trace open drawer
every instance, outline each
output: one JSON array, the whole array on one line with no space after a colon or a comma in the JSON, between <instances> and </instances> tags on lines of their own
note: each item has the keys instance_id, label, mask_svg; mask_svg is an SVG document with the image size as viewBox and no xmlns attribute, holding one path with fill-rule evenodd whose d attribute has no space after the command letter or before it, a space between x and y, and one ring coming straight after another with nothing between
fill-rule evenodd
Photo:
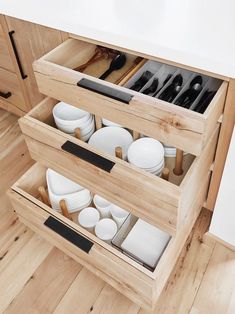
<instances>
[{"instance_id":1,"label":"open drawer","mask_svg":"<svg viewBox=\"0 0 235 314\"><path fill-rule=\"evenodd\" d=\"M182 225L187 217L192 214L193 209L192 205L194 201L203 180L208 175L210 167L213 161L218 134L218 125L200 157L195 157L189 154L184 165L184 172L182 176L176 176L172 175L169 182L164 180L159 177L138 168L125 161L107 154L78 139L55 128L53 119L52 110L55 104L59 101L47 98L24 117L19 120L20 126L25 137L32 158L49 168L51 168L76 182L80 182L85 187L92 191L96 190L98 194L150 223L159 227L173 235Z\"/></svg>"},{"instance_id":2,"label":"open drawer","mask_svg":"<svg viewBox=\"0 0 235 314\"><path fill-rule=\"evenodd\" d=\"M66 218L59 213L43 203L40 199L38 191L39 186L46 186L46 168L38 163L36 163L14 184L8 194L14 209L22 222L41 235L49 242L56 246L70 256L125 295L138 304L148 309L153 308L170 274L195 221L200 209L201 202L205 197L209 176L205 177L201 183L201 187L196 196L193 206L195 209L195 213L184 227L179 232L176 237L172 237L165 248L154 270L151 271L119 251L114 247L99 239L94 235L81 227L76 223L77 219L73 221Z\"/></svg>"},{"instance_id":3,"label":"open drawer","mask_svg":"<svg viewBox=\"0 0 235 314\"><path fill-rule=\"evenodd\" d=\"M212 135L216 124L223 111L228 82L222 82L217 92L204 113L202 114L172 104L140 93L115 84L116 77L110 76L110 82L101 80L97 78L107 69L107 62L101 63L98 70L90 69L82 73L72 70L89 60L94 53L97 45L70 38L40 59L34 62L33 66L39 90L44 94L66 102L97 115L98 115L136 131L157 139L168 145L177 147L196 156L201 154L203 148ZM128 55L128 60L134 56Z\"/></svg>"}]
</instances>

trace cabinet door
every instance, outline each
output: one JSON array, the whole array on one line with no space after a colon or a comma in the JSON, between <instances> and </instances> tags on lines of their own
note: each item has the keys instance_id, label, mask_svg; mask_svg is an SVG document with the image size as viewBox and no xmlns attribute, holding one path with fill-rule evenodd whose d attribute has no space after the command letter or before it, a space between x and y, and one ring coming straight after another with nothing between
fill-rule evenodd
<instances>
[{"instance_id":1,"label":"cabinet door","mask_svg":"<svg viewBox=\"0 0 235 314\"><path fill-rule=\"evenodd\" d=\"M35 106L39 102L43 99L43 95L39 93L35 79L33 71L32 66L33 61L39 58L62 42L63 40L67 38L67 34L61 32L57 30L46 27L32 23L7 16L5 17L9 32L14 31L14 40L18 55L24 75L28 77L23 78L21 77L26 88L27 96L29 100L31 107Z\"/></svg>"}]
</instances>

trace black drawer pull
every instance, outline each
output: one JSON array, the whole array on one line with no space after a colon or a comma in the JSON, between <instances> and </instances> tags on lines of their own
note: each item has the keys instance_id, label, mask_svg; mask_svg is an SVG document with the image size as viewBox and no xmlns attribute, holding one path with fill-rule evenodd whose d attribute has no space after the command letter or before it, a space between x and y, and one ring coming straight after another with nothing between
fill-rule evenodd
<instances>
[{"instance_id":1,"label":"black drawer pull","mask_svg":"<svg viewBox=\"0 0 235 314\"><path fill-rule=\"evenodd\" d=\"M113 167L114 167L115 163L103 157L84 148L72 142L68 141L66 141L61 147L63 150L72 154L77 157L81 158L81 159L86 161L103 170L110 172Z\"/></svg>"},{"instance_id":2,"label":"black drawer pull","mask_svg":"<svg viewBox=\"0 0 235 314\"><path fill-rule=\"evenodd\" d=\"M7 92L5 93L0 91L0 97L4 98L5 99L9 98L10 96L11 98L12 93L11 92Z\"/></svg>"},{"instance_id":3,"label":"black drawer pull","mask_svg":"<svg viewBox=\"0 0 235 314\"><path fill-rule=\"evenodd\" d=\"M67 240L82 250L88 254L93 245L93 242L92 242L70 228L61 222L51 216L49 216L47 220L44 223L45 227L46 226Z\"/></svg>"},{"instance_id":4,"label":"black drawer pull","mask_svg":"<svg viewBox=\"0 0 235 314\"><path fill-rule=\"evenodd\" d=\"M14 32L15 33L14 29L13 31L8 32L12 46L15 56L19 69L22 79L26 79L27 77L26 73L25 75L24 73L22 65L20 59L17 49L13 36Z\"/></svg>"},{"instance_id":5,"label":"black drawer pull","mask_svg":"<svg viewBox=\"0 0 235 314\"><path fill-rule=\"evenodd\" d=\"M77 86L81 87L86 89L97 93L111 98L122 102L128 105L133 97L133 95L127 93L122 91L119 91L115 89L96 82L83 78L77 84Z\"/></svg>"}]
</instances>

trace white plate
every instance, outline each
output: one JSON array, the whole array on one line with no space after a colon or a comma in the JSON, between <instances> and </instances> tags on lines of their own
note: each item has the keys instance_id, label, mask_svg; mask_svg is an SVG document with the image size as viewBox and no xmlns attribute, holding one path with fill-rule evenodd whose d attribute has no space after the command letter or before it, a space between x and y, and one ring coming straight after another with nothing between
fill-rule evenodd
<instances>
[{"instance_id":1,"label":"white plate","mask_svg":"<svg viewBox=\"0 0 235 314\"><path fill-rule=\"evenodd\" d=\"M151 225L140 219L138 220L123 242L121 246L122 249L150 267L154 268L156 265L166 246L170 239L170 235L163 231Z\"/></svg>"},{"instance_id":2,"label":"white plate","mask_svg":"<svg viewBox=\"0 0 235 314\"><path fill-rule=\"evenodd\" d=\"M91 146L95 147L100 150L108 153L114 156L115 156L115 149L116 147L120 147L122 148L123 156L124 160L126 157L127 151L130 145L133 141L133 139L130 133L126 130L122 128L118 127L105 127L96 131L90 138L88 142Z\"/></svg>"},{"instance_id":3,"label":"white plate","mask_svg":"<svg viewBox=\"0 0 235 314\"><path fill-rule=\"evenodd\" d=\"M128 155L128 161L134 165L140 168L152 168L160 164L164 159L164 148L162 144L158 141L152 138L145 137L137 140L131 144L128 150L127 157Z\"/></svg>"},{"instance_id":4,"label":"white plate","mask_svg":"<svg viewBox=\"0 0 235 314\"><path fill-rule=\"evenodd\" d=\"M102 124L105 126L109 126L122 127L122 126L109 120L102 118Z\"/></svg>"}]
</instances>

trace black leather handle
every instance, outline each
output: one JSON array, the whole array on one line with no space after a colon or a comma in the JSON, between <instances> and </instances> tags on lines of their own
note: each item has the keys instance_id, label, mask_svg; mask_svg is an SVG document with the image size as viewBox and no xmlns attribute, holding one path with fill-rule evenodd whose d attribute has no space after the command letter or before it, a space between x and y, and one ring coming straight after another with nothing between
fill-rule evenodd
<instances>
[{"instance_id":1,"label":"black leather handle","mask_svg":"<svg viewBox=\"0 0 235 314\"><path fill-rule=\"evenodd\" d=\"M5 93L0 91L0 97L4 98L5 99L9 98L10 96L11 98L12 93L11 92L7 92Z\"/></svg>"},{"instance_id":2,"label":"black leather handle","mask_svg":"<svg viewBox=\"0 0 235 314\"><path fill-rule=\"evenodd\" d=\"M46 226L67 240L82 250L88 254L93 245L93 242L84 237L80 234L76 232L64 224L53 217L49 216L47 220L44 223L45 227Z\"/></svg>"},{"instance_id":3,"label":"black leather handle","mask_svg":"<svg viewBox=\"0 0 235 314\"><path fill-rule=\"evenodd\" d=\"M122 102L128 105L133 97L134 96L130 94L122 91L117 90L114 88L109 87L104 85L100 83L94 82L94 81L83 78L76 85L83 88L97 93L108 97Z\"/></svg>"},{"instance_id":4,"label":"black leather handle","mask_svg":"<svg viewBox=\"0 0 235 314\"><path fill-rule=\"evenodd\" d=\"M26 79L27 77L26 73L25 75L24 73L22 65L20 59L17 49L14 39L13 34L14 36L15 31L13 30L8 33L9 35L12 46L15 56L19 69L22 79Z\"/></svg>"},{"instance_id":5,"label":"black leather handle","mask_svg":"<svg viewBox=\"0 0 235 314\"><path fill-rule=\"evenodd\" d=\"M106 171L109 172L111 171L115 164L115 163L103 157L84 148L72 142L68 141L66 141L61 147L63 150L90 163L101 169Z\"/></svg>"}]
</instances>

